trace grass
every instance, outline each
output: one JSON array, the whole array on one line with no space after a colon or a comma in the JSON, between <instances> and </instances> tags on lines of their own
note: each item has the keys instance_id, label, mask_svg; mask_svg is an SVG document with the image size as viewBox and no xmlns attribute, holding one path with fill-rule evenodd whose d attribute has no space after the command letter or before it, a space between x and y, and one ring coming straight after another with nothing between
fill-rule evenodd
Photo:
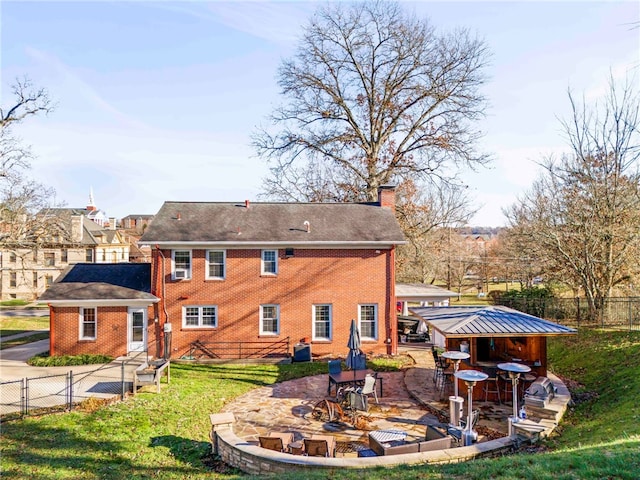
<instances>
[{"instance_id":1,"label":"grass","mask_svg":"<svg viewBox=\"0 0 640 480\"><path fill-rule=\"evenodd\" d=\"M5 340L0 343L0 350L18 346L50 338L49 337L49 332L41 332L15 339Z\"/></svg>"},{"instance_id":2,"label":"grass","mask_svg":"<svg viewBox=\"0 0 640 480\"><path fill-rule=\"evenodd\" d=\"M256 387L303 376L326 372L326 364L318 362L278 366L214 365L172 365L172 384L163 386L162 394L142 393L125 401L94 409L3 423L0 447L0 466L5 478L72 479L225 479L251 478L214 461L210 455L208 414L217 412L230 400ZM361 480L364 476L372 480L419 479L567 479L636 478L640 465L640 425L637 401L640 395L637 367L640 359L640 332L624 333L583 331L575 338L549 340L549 357L554 372L568 379L578 401L561 426L562 434L547 441L533 453L523 452L513 455L452 465L381 468L364 472L343 470L336 472L309 471L305 477L312 480L328 478ZM400 367L391 361L375 362L369 366L382 370ZM291 474L280 476L283 480L300 476Z\"/></svg>"},{"instance_id":3,"label":"grass","mask_svg":"<svg viewBox=\"0 0 640 480\"><path fill-rule=\"evenodd\" d=\"M39 317L17 316L15 317L3 316L0 310L0 336L4 337L29 331L40 330L49 330L49 317Z\"/></svg>"},{"instance_id":4,"label":"grass","mask_svg":"<svg viewBox=\"0 0 640 480\"><path fill-rule=\"evenodd\" d=\"M30 302L25 300L19 299L11 299L13 300L0 301L0 306L24 306L29 304Z\"/></svg>"}]
</instances>

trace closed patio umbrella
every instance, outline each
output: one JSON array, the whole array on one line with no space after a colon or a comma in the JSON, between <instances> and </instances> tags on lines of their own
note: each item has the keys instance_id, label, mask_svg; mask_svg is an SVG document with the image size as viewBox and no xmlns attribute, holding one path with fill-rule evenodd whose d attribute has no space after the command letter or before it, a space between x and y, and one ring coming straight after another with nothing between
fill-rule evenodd
<instances>
[{"instance_id":1,"label":"closed patio umbrella","mask_svg":"<svg viewBox=\"0 0 640 480\"><path fill-rule=\"evenodd\" d=\"M354 384L355 386L356 366L358 365L358 361L360 353L361 344L360 333L356 323L354 319L352 319L350 328L350 332L348 341L347 345L350 349L346 361L347 367L351 368L354 372Z\"/></svg>"}]
</instances>

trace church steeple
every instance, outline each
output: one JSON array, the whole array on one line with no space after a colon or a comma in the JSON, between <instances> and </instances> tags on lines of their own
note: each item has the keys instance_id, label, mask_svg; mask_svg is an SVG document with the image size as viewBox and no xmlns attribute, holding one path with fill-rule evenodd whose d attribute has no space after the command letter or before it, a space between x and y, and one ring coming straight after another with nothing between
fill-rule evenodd
<instances>
[{"instance_id":1,"label":"church steeple","mask_svg":"<svg viewBox=\"0 0 640 480\"><path fill-rule=\"evenodd\" d=\"M91 186L90 188L89 201L89 203L86 208L86 210L93 211L94 211L98 208L95 205L94 201L93 190Z\"/></svg>"}]
</instances>

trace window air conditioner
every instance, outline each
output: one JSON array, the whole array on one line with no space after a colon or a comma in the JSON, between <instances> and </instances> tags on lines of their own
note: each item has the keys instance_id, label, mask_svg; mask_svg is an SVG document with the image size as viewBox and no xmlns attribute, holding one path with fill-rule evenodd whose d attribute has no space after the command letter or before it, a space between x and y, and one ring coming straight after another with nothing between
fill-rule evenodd
<instances>
[{"instance_id":1,"label":"window air conditioner","mask_svg":"<svg viewBox=\"0 0 640 480\"><path fill-rule=\"evenodd\" d=\"M174 278L177 279L186 279L187 277L187 270L185 269L176 269L174 273Z\"/></svg>"}]
</instances>

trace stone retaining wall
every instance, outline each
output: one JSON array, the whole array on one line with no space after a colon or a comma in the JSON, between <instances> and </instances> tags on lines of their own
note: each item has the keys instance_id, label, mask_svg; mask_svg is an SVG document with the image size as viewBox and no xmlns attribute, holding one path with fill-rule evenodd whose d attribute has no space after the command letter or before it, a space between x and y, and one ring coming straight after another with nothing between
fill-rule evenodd
<instances>
[{"instance_id":1,"label":"stone retaining wall","mask_svg":"<svg viewBox=\"0 0 640 480\"><path fill-rule=\"evenodd\" d=\"M387 456L354 458L348 457L329 458L300 456L268 450L252 444L238 437L233 431L231 425L218 426L212 433L212 438L214 453L218 454L224 462L247 473L256 475L265 474L289 473L297 471L303 472L310 468L332 470L337 471L344 468L355 469L365 469L383 466L392 467L398 465L416 465L428 463L435 464L454 463L482 457L491 456L512 448L513 440L508 437L469 446L429 452Z\"/></svg>"}]
</instances>

